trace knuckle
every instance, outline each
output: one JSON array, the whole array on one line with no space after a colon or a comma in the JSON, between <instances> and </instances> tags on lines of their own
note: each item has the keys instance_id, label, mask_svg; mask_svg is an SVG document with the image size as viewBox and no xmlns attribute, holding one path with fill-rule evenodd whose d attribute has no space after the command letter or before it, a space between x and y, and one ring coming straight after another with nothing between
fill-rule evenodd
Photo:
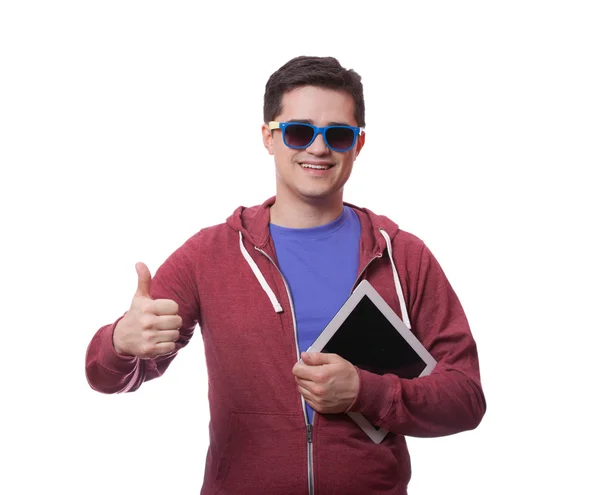
<instances>
[{"instance_id":1,"label":"knuckle","mask_svg":"<svg viewBox=\"0 0 600 495\"><path fill-rule=\"evenodd\" d=\"M145 330L149 330L153 328L155 321L155 319L150 315L143 315L140 319L140 324L142 329Z\"/></svg>"},{"instance_id":2,"label":"knuckle","mask_svg":"<svg viewBox=\"0 0 600 495\"><path fill-rule=\"evenodd\" d=\"M323 386L317 385L313 388L312 392L315 396L320 397L322 397L324 394L325 396L325 389Z\"/></svg>"}]
</instances>

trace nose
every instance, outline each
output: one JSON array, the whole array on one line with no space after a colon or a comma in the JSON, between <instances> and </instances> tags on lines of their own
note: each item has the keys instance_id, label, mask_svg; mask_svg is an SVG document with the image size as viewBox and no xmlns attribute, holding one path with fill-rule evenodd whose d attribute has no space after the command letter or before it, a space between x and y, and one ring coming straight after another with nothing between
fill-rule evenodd
<instances>
[{"instance_id":1,"label":"nose","mask_svg":"<svg viewBox=\"0 0 600 495\"><path fill-rule=\"evenodd\" d=\"M325 142L323 134L319 133L309 147L306 148L306 151L314 155L318 156L327 154L331 151Z\"/></svg>"}]
</instances>

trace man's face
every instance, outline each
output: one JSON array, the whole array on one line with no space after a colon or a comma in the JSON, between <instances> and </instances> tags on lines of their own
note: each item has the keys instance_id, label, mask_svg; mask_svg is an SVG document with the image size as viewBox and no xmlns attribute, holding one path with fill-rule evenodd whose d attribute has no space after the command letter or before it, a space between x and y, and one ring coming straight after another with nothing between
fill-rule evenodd
<instances>
[{"instance_id":1,"label":"man's face","mask_svg":"<svg viewBox=\"0 0 600 495\"><path fill-rule=\"evenodd\" d=\"M342 199L343 187L351 173L354 161L358 155L364 143L364 134L359 136L353 148L345 152L332 151L324 142L323 135L318 135L310 146L305 149L291 149L284 144L281 130L271 131L265 123L262 129L264 145L274 158L276 170L277 199L287 201L301 200L311 203ZM343 91L326 89L313 86L304 86L285 93L282 99L282 112L273 119L278 122L303 121L319 127L335 124L358 126L354 116L354 101L351 95ZM310 168L306 165L327 166L326 170Z\"/></svg>"}]
</instances>

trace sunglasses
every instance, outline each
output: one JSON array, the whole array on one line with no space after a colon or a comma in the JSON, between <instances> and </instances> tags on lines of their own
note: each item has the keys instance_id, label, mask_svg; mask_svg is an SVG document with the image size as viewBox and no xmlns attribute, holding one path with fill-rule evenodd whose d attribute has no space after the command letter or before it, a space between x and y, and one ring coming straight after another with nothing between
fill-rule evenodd
<instances>
[{"instance_id":1,"label":"sunglasses","mask_svg":"<svg viewBox=\"0 0 600 495\"><path fill-rule=\"evenodd\" d=\"M269 124L269 130L280 129L282 132L283 143L290 148L295 149L305 149L311 145L319 134L322 134L326 144L331 150L339 152L344 152L348 151L354 147L357 136L365 130L361 128L345 125L334 125L323 127L317 127L307 123L289 122L279 122L271 121Z\"/></svg>"}]
</instances>

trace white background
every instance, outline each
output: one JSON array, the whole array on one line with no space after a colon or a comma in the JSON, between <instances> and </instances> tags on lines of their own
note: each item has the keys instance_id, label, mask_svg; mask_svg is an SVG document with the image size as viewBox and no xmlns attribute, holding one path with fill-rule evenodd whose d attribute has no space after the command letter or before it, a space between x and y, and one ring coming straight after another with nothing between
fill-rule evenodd
<instances>
[{"instance_id":1,"label":"white background","mask_svg":"<svg viewBox=\"0 0 600 495\"><path fill-rule=\"evenodd\" d=\"M445 438L408 440L414 468L409 494L600 494L598 479L598 278L598 166L600 162L600 18L597 1L434 1L392 3L339 1L324 2L42 1L2 1L0 8L0 156L2 355L0 493L5 494L198 494L201 485L207 442L207 389L200 332L162 378L146 384L135 394L108 396L91 391L84 376L84 352L94 332L126 311L136 286L135 261L145 261L153 272L172 251L200 228L223 221L236 206L258 204L274 192L273 163L261 144L262 100L266 79L294 55L332 55L364 77L368 141L346 188L346 200L392 217L400 226L422 238L437 256L464 305L478 346L488 410L479 429Z\"/></svg>"}]
</instances>

